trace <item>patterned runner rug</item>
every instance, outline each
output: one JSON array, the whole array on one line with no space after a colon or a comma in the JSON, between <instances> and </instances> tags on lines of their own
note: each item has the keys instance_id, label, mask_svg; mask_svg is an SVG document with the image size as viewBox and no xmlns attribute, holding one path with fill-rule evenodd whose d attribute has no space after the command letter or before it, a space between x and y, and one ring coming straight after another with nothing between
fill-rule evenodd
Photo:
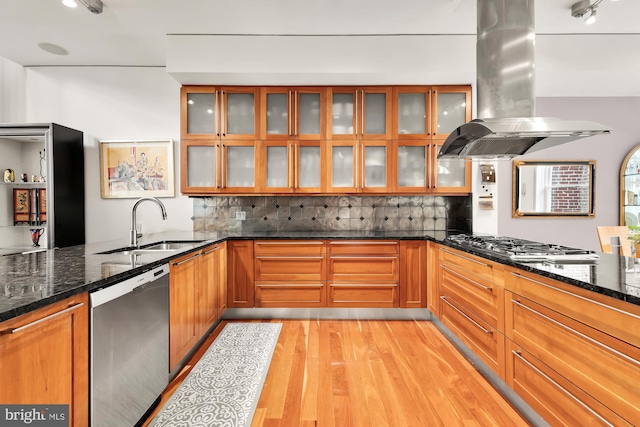
<instances>
[{"instance_id":1,"label":"patterned runner rug","mask_svg":"<svg viewBox=\"0 0 640 427\"><path fill-rule=\"evenodd\" d=\"M233 427L250 426L282 326L275 323L228 323L223 330L152 421L149 427Z\"/></svg>"}]
</instances>

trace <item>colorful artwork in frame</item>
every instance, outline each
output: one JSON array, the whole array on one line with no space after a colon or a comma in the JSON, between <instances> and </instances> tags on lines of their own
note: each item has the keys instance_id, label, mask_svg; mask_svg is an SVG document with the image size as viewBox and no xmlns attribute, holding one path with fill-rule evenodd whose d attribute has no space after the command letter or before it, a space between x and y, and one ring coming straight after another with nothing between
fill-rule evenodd
<instances>
[{"instance_id":1,"label":"colorful artwork in frame","mask_svg":"<svg viewBox=\"0 0 640 427\"><path fill-rule=\"evenodd\" d=\"M171 197L175 197L174 175L173 142L170 138L166 140L120 140L106 140L100 141L100 162L101 196L103 198Z\"/></svg>"}]
</instances>

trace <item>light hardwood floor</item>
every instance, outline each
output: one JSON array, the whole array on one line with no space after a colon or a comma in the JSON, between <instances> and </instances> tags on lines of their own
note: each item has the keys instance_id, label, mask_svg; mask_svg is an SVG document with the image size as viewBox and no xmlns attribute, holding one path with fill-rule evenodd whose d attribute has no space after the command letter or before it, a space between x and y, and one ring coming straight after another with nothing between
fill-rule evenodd
<instances>
[{"instance_id":1,"label":"light hardwood floor","mask_svg":"<svg viewBox=\"0 0 640 427\"><path fill-rule=\"evenodd\" d=\"M354 426L389 427L410 426L482 426L524 426L529 425L448 341L429 321L342 320L304 320L275 320L267 322L282 322L283 327L251 427L339 427ZM174 380L163 397L164 402L218 334L226 322L222 322L190 361L183 373Z\"/></svg>"}]
</instances>

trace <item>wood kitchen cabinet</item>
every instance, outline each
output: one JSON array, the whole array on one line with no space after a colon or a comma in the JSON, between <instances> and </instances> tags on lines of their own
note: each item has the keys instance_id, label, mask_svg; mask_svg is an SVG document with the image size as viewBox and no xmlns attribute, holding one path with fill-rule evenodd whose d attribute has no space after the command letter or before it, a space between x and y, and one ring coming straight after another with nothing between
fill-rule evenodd
<instances>
[{"instance_id":1,"label":"wood kitchen cabinet","mask_svg":"<svg viewBox=\"0 0 640 427\"><path fill-rule=\"evenodd\" d=\"M475 354L503 379L505 378L504 297L504 280L502 265L441 245L438 249L438 262L437 283L439 304L438 311L441 322L467 345Z\"/></svg>"},{"instance_id":2,"label":"wood kitchen cabinet","mask_svg":"<svg viewBox=\"0 0 640 427\"><path fill-rule=\"evenodd\" d=\"M411 240L401 240L399 256L400 261L399 280L399 293L400 307L405 308L427 308L427 242L423 240L409 241Z\"/></svg>"},{"instance_id":3,"label":"wood kitchen cabinet","mask_svg":"<svg viewBox=\"0 0 640 427\"><path fill-rule=\"evenodd\" d=\"M301 241L291 240L256 240L254 244L255 262L255 293L256 307L326 307L326 261L325 257L326 247L325 242L320 240L305 240Z\"/></svg>"},{"instance_id":4,"label":"wood kitchen cabinet","mask_svg":"<svg viewBox=\"0 0 640 427\"><path fill-rule=\"evenodd\" d=\"M467 85L459 86L431 86L431 132L432 139L440 139L444 141L455 129L465 123L471 121L472 110L471 105L471 87Z\"/></svg>"},{"instance_id":5,"label":"wood kitchen cabinet","mask_svg":"<svg viewBox=\"0 0 640 427\"><path fill-rule=\"evenodd\" d=\"M225 243L212 245L202 250L199 260L199 278L196 288L196 331L199 338L203 336L214 324L222 314L221 306L226 305L226 296L221 294L220 289L222 288L226 289L226 259L221 260L225 255ZM225 303L221 304L219 299L223 296L225 297Z\"/></svg>"},{"instance_id":6,"label":"wood kitchen cabinet","mask_svg":"<svg viewBox=\"0 0 640 427\"><path fill-rule=\"evenodd\" d=\"M340 140L355 141L363 139L372 140L391 140L393 136L392 127L392 88L388 86L378 87L329 87L327 91L326 115L327 119L327 127L326 134L328 140Z\"/></svg>"},{"instance_id":7,"label":"wood kitchen cabinet","mask_svg":"<svg viewBox=\"0 0 640 427\"><path fill-rule=\"evenodd\" d=\"M181 87L180 103L181 107L181 139L248 140L258 140L260 136L260 115L258 109L260 105L260 89L255 87L244 87L192 86L186 85Z\"/></svg>"},{"instance_id":8,"label":"wood kitchen cabinet","mask_svg":"<svg viewBox=\"0 0 640 427\"><path fill-rule=\"evenodd\" d=\"M0 375L3 384L0 388L0 403L5 404L69 404L69 426L82 427L88 425L88 360L89 356L88 343L88 295L84 293L63 300L0 324Z\"/></svg>"},{"instance_id":9,"label":"wood kitchen cabinet","mask_svg":"<svg viewBox=\"0 0 640 427\"><path fill-rule=\"evenodd\" d=\"M262 142L259 156L258 179L259 186L258 191L262 193L324 193L326 189L325 179L327 170L326 149L325 141L303 140L268 140Z\"/></svg>"},{"instance_id":10,"label":"wood kitchen cabinet","mask_svg":"<svg viewBox=\"0 0 640 427\"><path fill-rule=\"evenodd\" d=\"M314 140L319 141L325 139L326 117L326 87L262 87L261 92L261 109L262 125L260 136L261 140Z\"/></svg>"},{"instance_id":11,"label":"wood kitchen cabinet","mask_svg":"<svg viewBox=\"0 0 640 427\"><path fill-rule=\"evenodd\" d=\"M393 187L391 164L391 141L383 140L363 140L357 141L337 140L327 142L327 186L328 192L339 193L390 193Z\"/></svg>"},{"instance_id":12,"label":"wood kitchen cabinet","mask_svg":"<svg viewBox=\"0 0 640 427\"><path fill-rule=\"evenodd\" d=\"M254 246L252 240L229 240L227 243L227 308L251 308L255 307L254 275Z\"/></svg>"},{"instance_id":13,"label":"wood kitchen cabinet","mask_svg":"<svg viewBox=\"0 0 640 427\"><path fill-rule=\"evenodd\" d=\"M399 242L387 240L382 241L372 240L357 241L347 240L336 240L327 242L328 249L327 270L328 299L327 303L329 307L399 307Z\"/></svg>"},{"instance_id":14,"label":"wood kitchen cabinet","mask_svg":"<svg viewBox=\"0 0 640 427\"><path fill-rule=\"evenodd\" d=\"M198 324L197 303L201 271L200 266L201 251L196 251L170 262L170 290L169 317L170 321L169 334L169 368L172 373L196 344L200 337L201 329Z\"/></svg>"},{"instance_id":15,"label":"wood kitchen cabinet","mask_svg":"<svg viewBox=\"0 0 640 427\"><path fill-rule=\"evenodd\" d=\"M507 294L506 314L507 356L507 383L537 411L553 424L588 425L637 425L639 420L640 394L640 351L637 332L640 328L640 310L635 306L581 289L572 289L568 285L528 272L509 268L506 280Z\"/></svg>"}]
</instances>

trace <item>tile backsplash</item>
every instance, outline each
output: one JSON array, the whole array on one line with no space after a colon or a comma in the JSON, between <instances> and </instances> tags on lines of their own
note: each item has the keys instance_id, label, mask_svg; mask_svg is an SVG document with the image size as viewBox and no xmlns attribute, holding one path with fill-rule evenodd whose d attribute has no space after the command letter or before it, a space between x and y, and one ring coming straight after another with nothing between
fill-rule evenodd
<instances>
[{"instance_id":1,"label":"tile backsplash","mask_svg":"<svg viewBox=\"0 0 640 427\"><path fill-rule=\"evenodd\" d=\"M395 230L439 230L456 229L469 232L472 228L471 196L295 196L216 196L216 197L193 198L193 231L298 231L321 230L351 230L372 231ZM236 212L246 212L246 220L242 221L236 219Z\"/></svg>"}]
</instances>

